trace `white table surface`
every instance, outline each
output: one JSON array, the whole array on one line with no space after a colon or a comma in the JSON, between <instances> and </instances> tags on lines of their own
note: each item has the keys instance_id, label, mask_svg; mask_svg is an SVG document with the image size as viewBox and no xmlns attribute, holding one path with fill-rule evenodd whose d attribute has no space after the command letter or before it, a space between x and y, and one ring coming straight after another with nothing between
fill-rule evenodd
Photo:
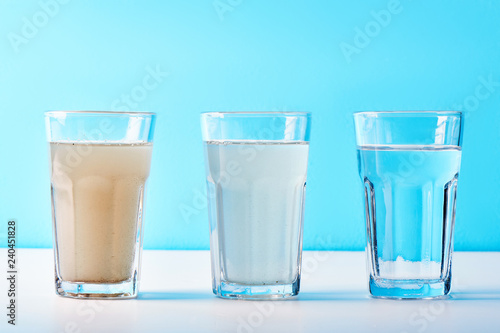
<instances>
[{"instance_id":1,"label":"white table surface","mask_svg":"<svg viewBox=\"0 0 500 333\"><path fill-rule=\"evenodd\" d=\"M274 302L225 300L214 297L211 290L209 251L144 251L140 295L138 299L128 300L79 300L63 298L55 295L53 283L53 263L52 250L28 249L19 249L18 314L16 327L8 326L6 314L7 296L7 279L0 279L0 297L1 313L0 332L242 332L441 332L500 332L500 252L456 252L453 259L453 281L452 296L445 300L416 300L402 301L373 299L368 296L365 267L365 257L363 252L304 252L302 285L300 295L292 300ZM0 253L6 258L6 249L0 249Z\"/></svg>"}]
</instances>

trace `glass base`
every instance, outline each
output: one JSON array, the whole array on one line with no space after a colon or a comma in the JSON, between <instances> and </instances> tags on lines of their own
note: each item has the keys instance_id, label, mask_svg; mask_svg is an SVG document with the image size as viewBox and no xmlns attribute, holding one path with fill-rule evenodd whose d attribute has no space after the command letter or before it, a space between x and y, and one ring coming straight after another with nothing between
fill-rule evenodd
<instances>
[{"instance_id":1,"label":"glass base","mask_svg":"<svg viewBox=\"0 0 500 333\"><path fill-rule=\"evenodd\" d=\"M417 279L411 280L376 279L370 276L369 287L371 296L378 298L409 299L425 299L445 296L449 294L451 287L451 278L444 280L421 280Z\"/></svg>"},{"instance_id":2,"label":"glass base","mask_svg":"<svg viewBox=\"0 0 500 333\"><path fill-rule=\"evenodd\" d=\"M56 294L65 297L83 299L121 299L136 298L138 293L137 282L135 278L123 282L115 283L84 283L63 281L56 277L55 285L56 287Z\"/></svg>"},{"instance_id":3,"label":"glass base","mask_svg":"<svg viewBox=\"0 0 500 333\"><path fill-rule=\"evenodd\" d=\"M229 299L258 300L280 300L298 295L300 287L300 281L298 280L290 284L262 285L246 285L234 283L221 282L217 289L213 290L214 294L219 297Z\"/></svg>"}]
</instances>

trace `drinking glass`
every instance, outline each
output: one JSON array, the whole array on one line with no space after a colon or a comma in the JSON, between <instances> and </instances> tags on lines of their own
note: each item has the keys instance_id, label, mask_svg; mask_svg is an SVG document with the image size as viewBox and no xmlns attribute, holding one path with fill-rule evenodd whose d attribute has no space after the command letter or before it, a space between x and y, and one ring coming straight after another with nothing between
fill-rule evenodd
<instances>
[{"instance_id":1,"label":"drinking glass","mask_svg":"<svg viewBox=\"0 0 500 333\"><path fill-rule=\"evenodd\" d=\"M297 295L300 287L303 219L310 130L310 114L297 112L211 112L201 114L202 131L205 149L207 189L209 205L210 239L213 291L218 297L248 299L277 299Z\"/></svg>"},{"instance_id":2,"label":"drinking glass","mask_svg":"<svg viewBox=\"0 0 500 333\"><path fill-rule=\"evenodd\" d=\"M58 295L76 298L132 298L137 296L138 290L142 242L144 210L144 191L150 171L155 114L142 112L53 111L45 113L47 137L49 143L51 167L51 185L55 264L55 288Z\"/></svg>"},{"instance_id":3,"label":"drinking glass","mask_svg":"<svg viewBox=\"0 0 500 333\"><path fill-rule=\"evenodd\" d=\"M364 185L368 267L369 275L369 289L372 296L392 298L429 298L447 295L451 287L451 270L457 186L461 158L462 116L461 112L443 111L424 111L420 112L360 112L354 114L359 172Z\"/></svg>"}]
</instances>

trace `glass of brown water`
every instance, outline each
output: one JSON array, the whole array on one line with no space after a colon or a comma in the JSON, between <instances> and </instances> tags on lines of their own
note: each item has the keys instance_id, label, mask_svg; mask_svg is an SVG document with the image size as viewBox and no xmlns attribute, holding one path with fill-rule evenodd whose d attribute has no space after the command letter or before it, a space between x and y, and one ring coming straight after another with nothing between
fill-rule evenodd
<instances>
[{"instance_id":1,"label":"glass of brown water","mask_svg":"<svg viewBox=\"0 0 500 333\"><path fill-rule=\"evenodd\" d=\"M150 171L154 129L156 115L152 113L136 112L53 111L45 113L47 137L49 143L51 167L51 185L55 264L55 286L57 295L76 298L133 298L137 296L140 271L145 187Z\"/></svg>"}]
</instances>

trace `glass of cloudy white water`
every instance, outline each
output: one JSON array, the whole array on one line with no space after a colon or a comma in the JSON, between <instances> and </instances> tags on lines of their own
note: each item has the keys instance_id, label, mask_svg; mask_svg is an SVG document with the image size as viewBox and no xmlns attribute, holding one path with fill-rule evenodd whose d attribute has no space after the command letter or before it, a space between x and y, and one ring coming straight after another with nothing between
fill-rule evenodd
<instances>
[{"instance_id":1,"label":"glass of cloudy white water","mask_svg":"<svg viewBox=\"0 0 500 333\"><path fill-rule=\"evenodd\" d=\"M209 207L210 239L213 291L218 297L245 299L280 299L298 294L300 286L303 219L310 130L310 113L296 112L210 112L201 114L202 131L205 148L207 187Z\"/></svg>"},{"instance_id":2,"label":"glass of cloudy white water","mask_svg":"<svg viewBox=\"0 0 500 333\"><path fill-rule=\"evenodd\" d=\"M55 263L55 286L57 295L76 298L132 298L137 296L139 279L144 209L144 192L150 169L153 135L156 115L152 113L133 112L61 111L53 111L45 113L47 137L49 143L51 167L51 184Z\"/></svg>"}]
</instances>

